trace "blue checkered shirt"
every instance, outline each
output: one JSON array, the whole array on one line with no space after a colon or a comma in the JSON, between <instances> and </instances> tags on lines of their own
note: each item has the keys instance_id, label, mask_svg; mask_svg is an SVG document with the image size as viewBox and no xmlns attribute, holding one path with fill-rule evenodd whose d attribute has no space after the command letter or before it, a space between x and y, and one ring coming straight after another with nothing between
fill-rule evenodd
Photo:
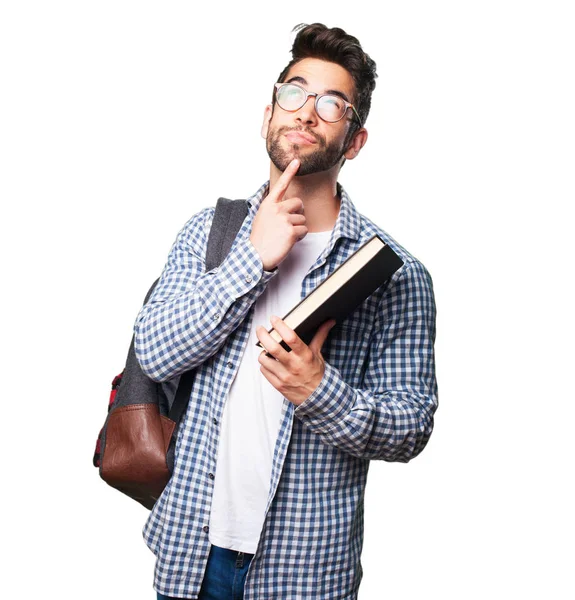
<instances>
[{"instance_id":1,"label":"blue checkered shirt","mask_svg":"<svg viewBox=\"0 0 575 600\"><path fill-rule=\"evenodd\" d=\"M274 451L271 478L263 529L245 581L244 600L355 600L363 574L360 558L363 544L364 494L370 459L407 462L423 450L432 431L437 395L434 361L435 305L431 278L423 265L386 233L357 211L340 185L340 211L327 246L306 274L300 289L303 299L369 238L377 234L403 258L405 265L346 319L332 329L322 349L326 371L317 389L298 407L284 398L280 428ZM153 587L166 596L198 598L210 550L209 525L213 483L224 403L247 344L254 305L277 270L266 272L249 238L253 219L269 187L266 182L249 201L249 212L226 259L219 267L204 273L207 239L215 208L207 208L194 215L179 233L154 293L139 314L135 326L135 352L144 372L155 381L166 381L191 368L197 368L189 405L177 441L174 474L151 512L143 530L144 540L157 557Z\"/></svg>"}]
</instances>

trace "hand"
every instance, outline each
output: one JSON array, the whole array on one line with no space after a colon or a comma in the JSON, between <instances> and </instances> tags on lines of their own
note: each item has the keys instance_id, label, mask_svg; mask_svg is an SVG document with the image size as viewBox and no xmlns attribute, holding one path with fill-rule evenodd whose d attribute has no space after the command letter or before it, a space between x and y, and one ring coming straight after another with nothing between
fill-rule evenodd
<instances>
[{"instance_id":1,"label":"hand","mask_svg":"<svg viewBox=\"0 0 575 600\"><path fill-rule=\"evenodd\" d=\"M291 348L291 352L286 351L279 343L275 341L263 326L259 326L256 330L257 338L265 348L259 356L260 370L266 379L285 397L297 407L308 398L320 384L325 370L325 362L321 353L321 349L330 330L337 322L333 319L325 322L319 328L308 346L299 337L282 319L272 316L271 321L272 325L279 334L284 342ZM267 357L266 352L272 355Z\"/></svg>"},{"instance_id":2,"label":"hand","mask_svg":"<svg viewBox=\"0 0 575 600\"><path fill-rule=\"evenodd\" d=\"M271 271L282 262L296 242L303 238L307 234L306 219L303 213L303 201L298 198L283 199L284 195L300 165L300 161L294 158L262 201L253 222L250 240L260 256L264 270Z\"/></svg>"}]
</instances>

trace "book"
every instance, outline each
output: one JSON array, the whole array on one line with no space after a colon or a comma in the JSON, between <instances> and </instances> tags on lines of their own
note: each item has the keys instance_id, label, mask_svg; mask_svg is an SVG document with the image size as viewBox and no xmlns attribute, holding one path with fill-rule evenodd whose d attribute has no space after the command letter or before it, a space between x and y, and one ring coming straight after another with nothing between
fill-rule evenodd
<instances>
[{"instance_id":1,"label":"book","mask_svg":"<svg viewBox=\"0 0 575 600\"><path fill-rule=\"evenodd\" d=\"M321 324L331 319L336 319L336 324L342 321L378 288L383 284L404 264L397 254L376 234L364 244L339 266L321 283L281 319L308 345ZM288 353L292 349L283 341L280 334L272 327L268 332ZM259 341L255 344L262 348L264 347Z\"/></svg>"}]
</instances>

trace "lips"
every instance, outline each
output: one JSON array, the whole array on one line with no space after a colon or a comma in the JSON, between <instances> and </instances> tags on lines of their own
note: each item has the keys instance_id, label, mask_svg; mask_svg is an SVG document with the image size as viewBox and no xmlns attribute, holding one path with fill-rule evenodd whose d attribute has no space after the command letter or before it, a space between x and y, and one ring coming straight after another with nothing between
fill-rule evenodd
<instances>
[{"instance_id":1,"label":"lips","mask_svg":"<svg viewBox=\"0 0 575 600\"><path fill-rule=\"evenodd\" d=\"M295 144L315 144L316 140L313 136L302 131L290 131L284 135L289 141Z\"/></svg>"}]
</instances>

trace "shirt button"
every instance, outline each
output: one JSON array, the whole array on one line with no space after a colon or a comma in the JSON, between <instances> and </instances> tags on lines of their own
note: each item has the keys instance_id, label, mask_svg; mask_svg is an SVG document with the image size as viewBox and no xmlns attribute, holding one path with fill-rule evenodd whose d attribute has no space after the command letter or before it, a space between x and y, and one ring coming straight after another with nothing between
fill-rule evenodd
<instances>
[{"instance_id":1,"label":"shirt button","mask_svg":"<svg viewBox=\"0 0 575 600\"><path fill-rule=\"evenodd\" d=\"M214 424L217 424L218 422L216 418L214 418L213 421Z\"/></svg>"},{"instance_id":2,"label":"shirt button","mask_svg":"<svg viewBox=\"0 0 575 600\"><path fill-rule=\"evenodd\" d=\"M208 526L204 526L203 529L203 531L207 533L209 532L209 528Z\"/></svg>"},{"instance_id":3,"label":"shirt button","mask_svg":"<svg viewBox=\"0 0 575 600\"><path fill-rule=\"evenodd\" d=\"M252 280L253 279L249 276L247 277L246 278L246 282L250 283Z\"/></svg>"},{"instance_id":4,"label":"shirt button","mask_svg":"<svg viewBox=\"0 0 575 600\"><path fill-rule=\"evenodd\" d=\"M209 473L209 477L212 481L215 477L213 473Z\"/></svg>"},{"instance_id":5,"label":"shirt button","mask_svg":"<svg viewBox=\"0 0 575 600\"><path fill-rule=\"evenodd\" d=\"M213 320L219 320L220 316L219 313L217 314L215 314L213 318L215 319Z\"/></svg>"},{"instance_id":6,"label":"shirt button","mask_svg":"<svg viewBox=\"0 0 575 600\"><path fill-rule=\"evenodd\" d=\"M232 366L233 368L233 364L231 361L227 363L227 366L231 368Z\"/></svg>"}]
</instances>

